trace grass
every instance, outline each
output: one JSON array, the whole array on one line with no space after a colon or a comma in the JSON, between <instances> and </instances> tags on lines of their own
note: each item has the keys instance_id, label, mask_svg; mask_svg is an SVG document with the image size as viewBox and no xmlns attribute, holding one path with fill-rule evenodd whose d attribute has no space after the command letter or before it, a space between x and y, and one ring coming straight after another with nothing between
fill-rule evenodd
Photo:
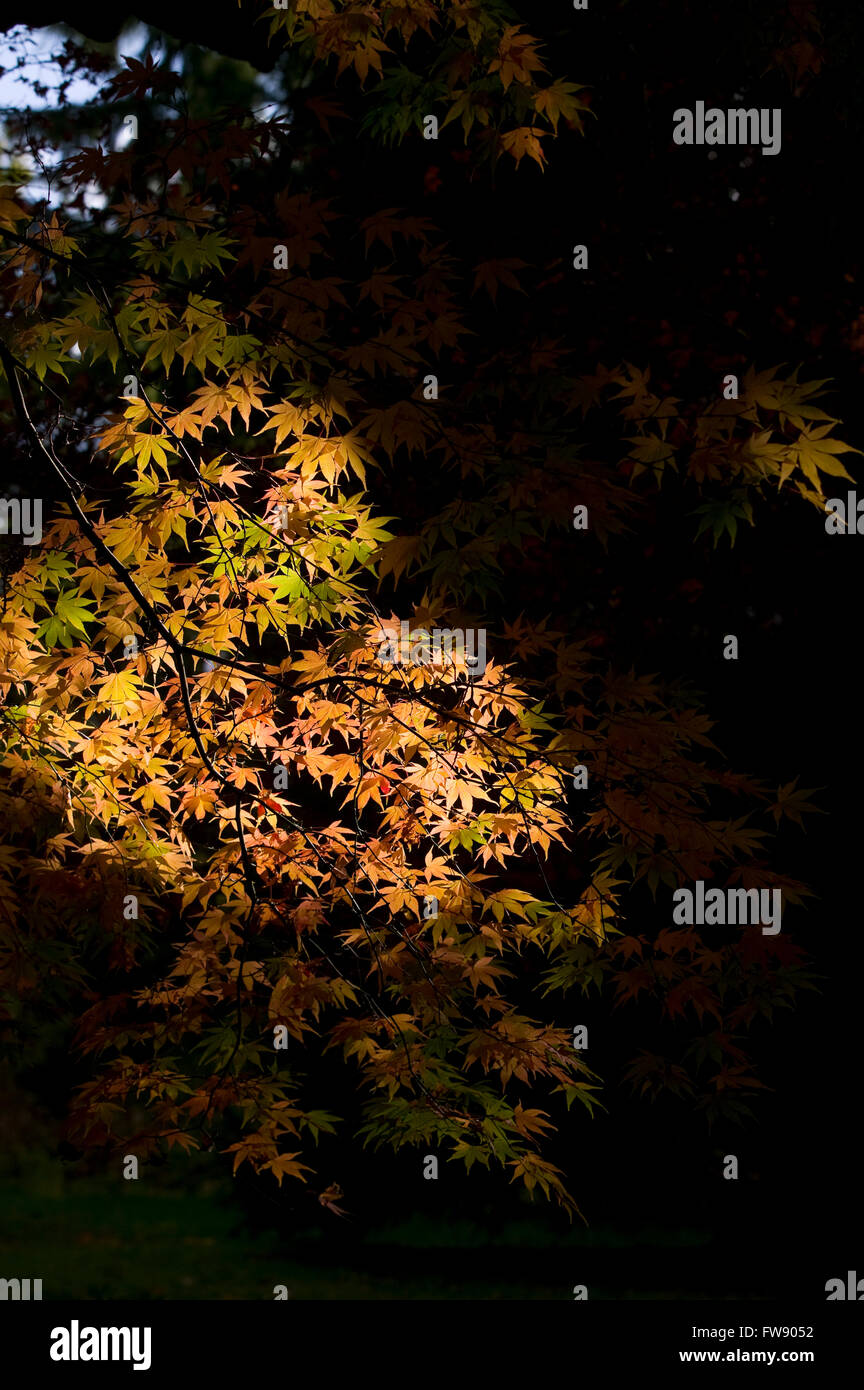
<instances>
[{"instance_id":1,"label":"grass","mask_svg":"<svg viewBox=\"0 0 864 1390\"><path fill-rule=\"evenodd\" d=\"M529 1220L509 1222L493 1237L477 1223L413 1215L359 1235L353 1245L330 1249L327 1239L293 1239L244 1230L241 1215L220 1187L212 1191L155 1190L141 1183L82 1178L59 1182L9 1180L0 1185L0 1271L1 1277L42 1278L44 1300L273 1300L276 1285L285 1285L293 1301L512 1300L572 1301L574 1284L587 1283L591 1299L717 1299L717 1293L639 1287L631 1257L637 1241L642 1251L638 1273L645 1272L645 1246L662 1251L680 1281L705 1238L701 1232L642 1231L637 1238L613 1231L588 1231L575 1227L551 1246L548 1234Z\"/></svg>"}]
</instances>

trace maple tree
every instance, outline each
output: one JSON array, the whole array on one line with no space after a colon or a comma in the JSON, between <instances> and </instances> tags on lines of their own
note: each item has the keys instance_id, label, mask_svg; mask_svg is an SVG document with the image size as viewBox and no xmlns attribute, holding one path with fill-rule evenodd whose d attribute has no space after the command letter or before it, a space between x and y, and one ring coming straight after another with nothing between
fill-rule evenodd
<instances>
[{"instance_id":1,"label":"maple tree","mask_svg":"<svg viewBox=\"0 0 864 1390\"><path fill-rule=\"evenodd\" d=\"M230 108L196 116L169 65L131 59L106 78L103 138L58 157L51 210L21 163L10 155L0 202L3 410L16 438L20 490L46 499L48 516L39 546L6 545L0 644L3 752L0 961L5 1027L18 1048L34 1050L45 1018L61 1018L91 1074L72 1101L67 1134L78 1146L147 1153L215 1145L254 1170L311 1182L316 1141L339 1128L315 1066L330 1051L343 1057L366 1097L363 1136L371 1145L432 1146L464 1166L502 1164L516 1180L576 1210L561 1170L544 1155L555 1108L598 1105L602 1081L571 1042L574 994L607 989L623 1004L649 998L681 1034L674 1058L640 1048L629 1075L643 1093L669 1087L712 1114L738 1115L759 1086L747 1029L810 983L801 951L785 937L740 931L715 944L694 928L656 927L670 888L700 878L781 890L793 906L807 888L771 865L768 829L811 808L794 779L776 791L728 767L710 737L712 722L687 689L610 653L602 619L560 622L548 601L527 602L506 583L512 559L569 534L588 589L614 589L614 555L676 494L693 502L693 532L729 544L778 488L824 510L826 478L848 478L822 381L751 366L736 399L681 400L653 386L649 369L625 362L584 371L574 339L541 327L551 268L510 256L466 260L424 215L387 205L356 215L314 187L315 153L344 116L339 91L368 92L363 129L384 144L415 139L433 101L480 173L542 171L563 132L578 136L590 111L584 87L562 75L507 9L432 2L418 5L299 4L258 17L299 66L338 85L304 100L305 125ZM473 680L462 663L382 665L381 633L404 618L412 628L486 629L492 658ZM611 560L599 579L571 521L577 504ZM110 133L130 104L142 112L139 139L113 150ZM659 904L646 915L639 885Z\"/></svg>"}]
</instances>

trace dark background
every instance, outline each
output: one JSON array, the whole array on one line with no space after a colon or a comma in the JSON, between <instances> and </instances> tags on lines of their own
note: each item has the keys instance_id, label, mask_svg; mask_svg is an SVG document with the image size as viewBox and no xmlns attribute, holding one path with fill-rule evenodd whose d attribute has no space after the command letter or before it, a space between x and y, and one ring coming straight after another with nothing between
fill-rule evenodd
<instances>
[{"instance_id":1,"label":"dark background","mask_svg":"<svg viewBox=\"0 0 864 1390\"><path fill-rule=\"evenodd\" d=\"M778 786L798 775L826 814L781 830L776 864L810 885L817 896L784 916L783 930L810 952L820 987L760 1028L760 1076L772 1089L758 1097L753 1121L712 1130L681 1101L639 1102L622 1081L625 1065L640 1041L638 1015L573 998L573 1019L591 1028L590 1063L605 1077L604 1114L564 1118L553 1159L565 1168L588 1225L573 1224L541 1202L530 1203L503 1179L442 1164L438 1182L422 1181L422 1155L369 1154L347 1141L320 1175L350 1184L349 1219L319 1215L310 1200L257 1179L217 1177L212 1155L152 1172L152 1183L118 1184L116 1174L73 1179L75 1164L54 1154L7 1224L4 1264L38 1265L64 1296L119 1296L194 1297L269 1297L273 1282L286 1282L296 1298L564 1298L581 1282L594 1298L824 1299L825 1281L863 1265L858 1138L861 950L859 830L863 767L858 738L859 580L864 538L826 536L819 513L785 494L716 551L681 505L659 508L641 549L597 551L598 568L623 566L621 593L608 618L616 660L690 681L717 722L713 735L734 765ZM442 139L424 163L412 148L384 149L351 126L335 138L355 142L355 159L333 156L335 190L323 159L319 182L362 216L382 204L424 211L476 260L506 255L564 270L575 242L589 245L590 271L563 276L552 297L524 305L524 332L541 325L584 344L585 371L624 360L652 368L652 380L684 400L715 396L724 372L802 363L802 379L829 378L843 439L862 447L860 177L862 12L849 4L598 3L577 14L561 2L516 6L528 30L544 39L553 74L590 84L597 121L549 146L550 166L470 180L459 138ZM751 148L677 148L671 143L672 111L700 100L719 106L782 107L783 150L772 159ZM551 541L538 564L558 614L581 622L586 592L576 585L564 542ZM133 14L187 41L201 43L202 6L139 4ZM85 12L37 5L3 23L65 21L95 39L113 37ZM779 50L812 40L822 54L822 70L794 77L772 62ZM234 6L207 6L207 41L238 56ZM75 1074L36 1078L49 1112ZM405 501L417 479L393 479L389 501ZM725 633L739 636L739 661L721 660ZM739 1181L722 1180L724 1154L739 1158ZM703 584L695 601L679 587L693 575ZM266 62L252 36L246 58Z\"/></svg>"}]
</instances>

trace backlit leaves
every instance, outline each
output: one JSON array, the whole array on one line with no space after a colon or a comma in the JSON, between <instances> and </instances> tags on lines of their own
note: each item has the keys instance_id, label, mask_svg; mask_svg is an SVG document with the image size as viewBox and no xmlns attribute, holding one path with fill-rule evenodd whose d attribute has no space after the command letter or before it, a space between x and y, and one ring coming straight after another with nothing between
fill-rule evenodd
<instances>
[{"instance_id":1,"label":"backlit leaves","mask_svg":"<svg viewBox=\"0 0 864 1390\"><path fill-rule=\"evenodd\" d=\"M608 615L553 613L548 549L570 530L574 500L589 507L594 543L629 542L660 493L680 489L703 534L729 539L783 486L812 501L849 451L818 404L825 383L751 369L738 402L690 402L654 388L647 367L610 363L586 374L579 335L488 331L489 317L528 309L549 271L504 253L465 265L429 219L386 205L361 218L303 188L303 167L279 123L225 118L204 128L169 110L152 147L135 151L149 173L171 170L163 199L151 193L124 152L81 151L77 165L113 198L111 226L40 221L37 196L18 184L0 193L0 282L12 360L34 423L31 432L4 383L5 422L52 481L43 542L15 560L0 620L1 902L17 929L0 934L3 1006L31 1027L26 1005L42 989L89 1070L73 1107L68 1136L81 1146L196 1147L210 1133L225 1134L234 1165L304 1183L337 1118L321 1106L326 1064L342 1059L363 1095L362 1137L375 1147L437 1142L453 1164L499 1166L525 1187L576 1209L560 1169L543 1154L556 1125L596 1109L601 1081L571 1044L570 1001L599 991L709 1040L674 1062L645 1051L631 1077L649 1095L664 1085L689 1098L752 1090L744 1046L725 1044L804 984L803 967L781 940L708 947L699 935L660 930L646 907L683 879L719 875L804 891L769 868L759 812L795 820L812 807L792 783L774 792L723 767L694 698L604 652ZM273 41L365 90L381 138L421 139L415 118L430 91L438 94L441 133L458 124L473 153L544 165L585 112L581 86L552 76L536 42L499 7L430 4L260 7ZM456 658L412 665L379 657L382 633L485 629L489 663L473 682ZM148 59L114 79L117 98L170 92L174 77ZM445 39L433 72L413 74L408 41L425 34ZM572 559L593 605L608 572L596 557ZM539 581L534 604L512 584L516 556ZM339 125L337 106L314 98L320 123ZM65 391L65 430L61 448L53 391ZM441 376L439 399L423 396L426 375ZM588 788L571 790L576 766L588 769ZM256 198L261 171L274 186Z\"/></svg>"}]
</instances>

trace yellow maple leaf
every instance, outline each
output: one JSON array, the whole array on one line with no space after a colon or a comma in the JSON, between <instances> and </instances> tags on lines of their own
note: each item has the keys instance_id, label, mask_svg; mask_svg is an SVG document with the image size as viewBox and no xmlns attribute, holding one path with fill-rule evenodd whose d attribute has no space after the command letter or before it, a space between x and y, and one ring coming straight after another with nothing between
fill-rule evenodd
<instances>
[{"instance_id":1,"label":"yellow maple leaf","mask_svg":"<svg viewBox=\"0 0 864 1390\"><path fill-rule=\"evenodd\" d=\"M512 154L517 166L526 155L533 159L542 167L546 161L540 144L540 140L546 132L536 127L523 126L504 133L500 136L502 148L508 153Z\"/></svg>"},{"instance_id":2,"label":"yellow maple leaf","mask_svg":"<svg viewBox=\"0 0 864 1390\"><path fill-rule=\"evenodd\" d=\"M581 132L582 124L579 113L588 109L585 103L579 101L574 94L582 89L575 84L563 81L559 79L538 93L534 101L535 110L546 117L557 134L558 120L563 117L565 121L572 122Z\"/></svg>"}]
</instances>

